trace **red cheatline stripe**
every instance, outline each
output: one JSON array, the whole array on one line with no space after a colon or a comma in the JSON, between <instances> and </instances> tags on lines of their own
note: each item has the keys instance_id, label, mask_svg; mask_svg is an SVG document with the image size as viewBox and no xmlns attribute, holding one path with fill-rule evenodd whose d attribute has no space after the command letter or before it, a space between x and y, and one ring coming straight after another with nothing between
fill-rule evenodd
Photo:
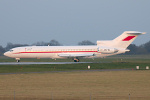
<instances>
[{"instance_id":1,"label":"red cheatline stripe","mask_svg":"<svg viewBox=\"0 0 150 100\"><path fill-rule=\"evenodd\" d=\"M124 39L121 41L129 41L135 37L136 36L129 36Z\"/></svg>"},{"instance_id":2,"label":"red cheatline stripe","mask_svg":"<svg viewBox=\"0 0 150 100\"><path fill-rule=\"evenodd\" d=\"M22 52L14 53L14 54L27 53L73 53L86 52L98 52L96 51L53 51L49 52L51 51L44 52L40 51L42 52Z\"/></svg>"}]
</instances>

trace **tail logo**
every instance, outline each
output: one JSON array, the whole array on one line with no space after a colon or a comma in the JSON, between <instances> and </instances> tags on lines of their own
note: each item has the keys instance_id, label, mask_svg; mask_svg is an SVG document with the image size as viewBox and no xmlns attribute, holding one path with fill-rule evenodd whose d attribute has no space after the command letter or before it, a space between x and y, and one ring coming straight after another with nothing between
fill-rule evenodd
<instances>
[{"instance_id":1,"label":"tail logo","mask_svg":"<svg viewBox=\"0 0 150 100\"><path fill-rule=\"evenodd\" d=\"M129 36L124 39L121 41L129 41L135 37L136 36Z\"/></svg>"}]
</instances>

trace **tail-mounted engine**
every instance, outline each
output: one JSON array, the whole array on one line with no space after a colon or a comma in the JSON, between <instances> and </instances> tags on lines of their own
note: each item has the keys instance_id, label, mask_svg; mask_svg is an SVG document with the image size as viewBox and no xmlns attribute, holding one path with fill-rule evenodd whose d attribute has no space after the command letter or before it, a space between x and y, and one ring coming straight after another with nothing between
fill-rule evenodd
<instances>
[{"instance_id":1,"label":"tail-mounted engine","mask_svg":"<svg viewBox=\"0 0 150 100\"><path fill-rule=\"evenodd\" d=\"M119 50L115 48L105 47L98 47L97 50L97 52L104 54L108 54L117 53Z\"/></svg>"}]
</instances>

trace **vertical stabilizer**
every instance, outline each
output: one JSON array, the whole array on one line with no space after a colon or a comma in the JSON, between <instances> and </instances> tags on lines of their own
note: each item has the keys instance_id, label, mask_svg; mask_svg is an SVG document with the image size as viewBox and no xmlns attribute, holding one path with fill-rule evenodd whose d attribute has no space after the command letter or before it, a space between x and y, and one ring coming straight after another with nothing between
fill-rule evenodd
<instances>
[{"instance_id":1,"label":"vertical stabilizer","mask_svg":"<svg viewBox=\"0 0 150 100\"><path fill-rule=\"evenodd\" d=\"M125 31L125 32L113 40L111 41L97 41L97 45L104 46L114 47L119 48L126 48L140 35L145 34L145 32L131 31Z\"/></svg>"},{"instance_id":2,"label":"vertical stabilizer","mask_svg":"<svg viewBox=\"0 0 150 100\"><path fill-rule=\"evenodd\" d=\"M145 34L145 32L131 31L125 31L125 32L113 40L114 46L117 47L122 48L126 48L140 35Z\"/></svg>"}]
</instances>

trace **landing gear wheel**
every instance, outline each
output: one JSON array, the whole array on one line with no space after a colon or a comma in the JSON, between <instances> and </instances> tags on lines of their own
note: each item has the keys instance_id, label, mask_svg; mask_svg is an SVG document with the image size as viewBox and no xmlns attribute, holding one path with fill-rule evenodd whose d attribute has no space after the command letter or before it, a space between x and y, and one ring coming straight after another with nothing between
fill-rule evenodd
<instances>
[{"instance_id":1,"label":"landing gear wheel","mask_svg":"<svg viewBox=\"0 0 150 100\"><path fill-rule=\"evenodd\" d=\"M76 58L74 58L74 62L79 62L80 60Z\"/></svg>"},{"instance_id":2,"label":"landing gear wheel","mask_svg":"<svg viewBox=\"0 0 150 100\"><path fill-rule=\"evenodd\" d=\"M20 58L16 58L18 64L20 62Z\"/></svg>"},{"instance_id":3,"label":"landing gear wheel","mask_svg":"<svg viewBox=\"0 0 150 100\"><path fill-rule=\"evenodd\" d=\"M21 60L17 60L17 63L21 62L19 61Z\"/></svg>"}]
</instances>

